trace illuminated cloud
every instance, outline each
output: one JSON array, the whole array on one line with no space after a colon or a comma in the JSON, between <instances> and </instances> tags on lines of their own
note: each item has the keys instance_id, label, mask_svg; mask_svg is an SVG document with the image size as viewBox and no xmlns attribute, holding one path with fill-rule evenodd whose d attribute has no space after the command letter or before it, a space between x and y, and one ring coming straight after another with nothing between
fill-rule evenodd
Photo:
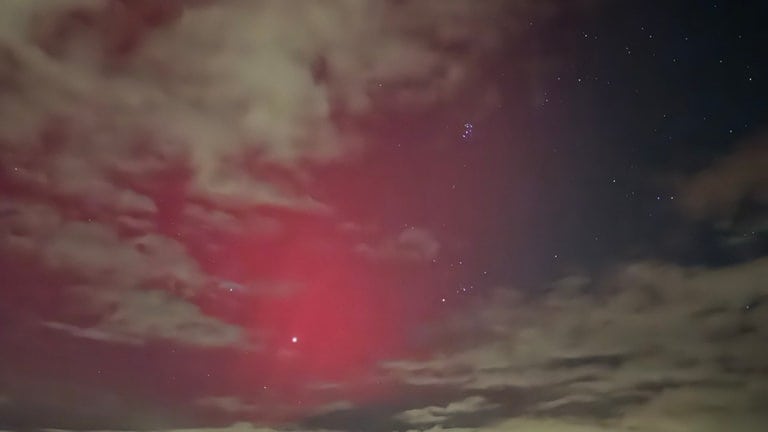
<instances>
[{"instance_id":1,"label":"illuminated cloud","mask_svg":"<svg viewBox=\"0 0 768 432\"><path fill-rule=\"evenodd\" d=\"M203 346L247 344L240 329L204 314L193 298L217 283L189 253L187 241L195 241L217 254L223 241L257 233L269 237L286 229L278 217L261 215L260 208L271 207L311 214L330 214L332 209L306 192L306 167L344 159L365 147L353 119L369 114L379 104L417 110L447 100L471 82L480 65L476 60L496 49L502 37L501 1L486 2L481 6L464 1L436 2L367 2L340 0L321 3L269 1L184 2L65 0L58 2L13 0L0 4L0 79L3 84L0 113L0 169L10 191L21 200L3 202L3 252L36 260L43 271L69 273L82 280L61 288L79 313L45 320L46 326L85 339L136 343L160 337ZM426 233L401 234L395 252L428 257L435 253L438 244ZM169 201L182 210L169 214ZM87 324L78 321L80 313L89 317Z\"/></svg>"},{"instance_id":2,"label":"illuminated cloud","mask_svg":"<svg viewBox=\"0 0 768 432\"><path fill-rule=\"evenodd\" d=\"M116 172L125 177L145 177L176 164L188 165L192 175L189 193L224 204L273 205L310 209L321 205L299 192L276 187L251 166L253 161L296 167L304 162L320 163L341 157L360 146L357 132L339 127L335 112L357 117L372 108L382 83L407 106L430 104L448 98L466 82L476 64L470 60L496 46L500 37L499 28L486 22L503 7L503 2L484 2L481 7L464 1L403 3L346 1L285 3L277 1L229 1L185 5L181 2L85 1L7 2L0 6L3 17L13 17L0 34L5 57L4 80L13 84L13 92L0 103L5 169L20 168L25 174L17 180L75 198L96 194L100 200L136 201L135 192L112 181ZM139 209L151 209L153 204L143 197ZM469 44L473 49L451 50L451 45Z\"/></svg>"},{"instance_id":3,"label":"illuminated cloud","mask_svg":"<svg viewBox=\"0 0 768 432\"><path fill-rule=\"evenodd\" d=\"M397 418L409 424L415 425L428 424L441 424L450 418L457 415L480 412L497 407L499 405L489 403L486 399L480 396L472 396L463 400L450 403L444 407L440 406L433 406L422 408L408 410L398 415Z\"/></svg>"},{"instance_id":4,"label":"illuminated cloud","mask_svg":"<svg viewBox=\"0 0 768 432\"><path fill-rule=\"evenodd\" d=\"M88 298L93 304L97 311L104 311L104 316L96 325L84 328L58 323L45 323L49 327L66 332L74 336L97 340L140 344L147 340L168 340L177 343L201 347L227 347L250 348L242 329L205 315L195 304L180 298L171 296L163 291L152 291L130 290L132 291L106 293L90 291Z\"/></svg>"},{"instance_id":5,"label":"illuminated cloud","mask_svg":"<svg viewBox=\"0 0 768 432\"><path fill-rule=\"evenodd\" d=\"M746 431L765 419L759 408L767 400L757 389L768 383L760 375L768 358L768 352L757 342L768 334L768 323L763 312L768 289L758 281L768 280L768 261L764 258L736 266L716 268L686 268L669 264L646 262L625 265L590 287L565 287L541 298L499 297L466 320L466 349L436 355L431 360L387 362L383 365L399 380L412 386L432 386L495 396L501 391L518 389L533 396L520 409L538 416L575 417L596 425L608 422L617 430L653 430L683 426L692 418L701 418L701 430L717 430L715 426L735 417L746 419L742 430ZM605 411L604 419L596 415Z\"/></svg>"},{"instance_id":6,"label":"illuminated cloud","mask_svg":"<svg viewBox=\"0 0 768 432\"><path fill-rule=\"evenodd\" d=\"M676 22L662 26L668 9L588 0L0 0L0 274L0 430L172 430L194 432L368 431L461 432L763 432L767 423L768 258L762 249L768 190L766 139L717 143L716 134L698 149L677 134L678 126L705 135L737 115L751 126L765 117L744 114L738 101L697 105L702 95L678 84L681 70L712 85L705 97L761 85L764 67L750 55L729 55L709 73L694 63L715 54L701 40L739 28L728 43L748 45L755 32L728 19L720 29L696 22L699 33ZM718 154L708 166L674 184L656 184L661 145L668 164L686 169L702 154ZM676 16L705 17L692 6L668 5ZM728 236L713 246L699 229ZM727 67L740 85L720 82ZM660 143L645 140L649 131L664 133ZM671 110L655 125L659 105ZM676 57L683 43L690 56Z\"/></svg>"},{"instance_id":7,"label":"illuminated cloud","mask_svg":"<svg viewBox=\"0 0 768 432\"><path fill-rule=\"evenodd\" d=\"M400 232L395 238L385 240L377 246L371 246L367 244L359 244L356 248L357 252L373 259L419 261L428 261L436 258L440 248L440 243L429 231L421 228L413 227L409 227Z\"/></svg>"},{"instance_id":8,"label":"illuminated cloud","mask_svg":"<svg viewBox=\"0 0 768 432\"><path fill-rule=\"evenodd\" d=\"M46 322L45 326L79 337L94 340L137 344L152 339L169 339L177 342L201 346L247 345L242 331L238 328L204 315L189 298L204 288L208 278L188 255L183 245L167 237L148 234L124 240L110 225L67 221L52 207L22 202L7 202L2 216L4 231L0 245L3 252L38 259L43 271L65 272L80 281L65 289L81 314L94 314L99 318L89 326L74 325L63 322Z\"/></svg>"}]
</instances>

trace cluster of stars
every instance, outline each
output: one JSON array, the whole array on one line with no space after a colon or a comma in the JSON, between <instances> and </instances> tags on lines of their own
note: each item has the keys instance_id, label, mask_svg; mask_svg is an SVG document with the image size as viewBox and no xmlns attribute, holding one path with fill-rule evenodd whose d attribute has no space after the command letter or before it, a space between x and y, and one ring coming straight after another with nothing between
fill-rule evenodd
<instances>
[{"instance_id":1,"label":"cluster of stars","mask_svg":"<svg viewBox=\"0 0 768 432\"><path fill-rule=\"evenodd\" d=\"M470 292L474 289L474 285L471 284L467 286L460 286L456 291L457 294L466 294Z\"/></svg>"},{"instance_id":2,"label":"cluster of stars","mask_svg":"<svg viewBox=\"0 0 768 432\"><path fill-rule=\"evenodd\" d=\"M475 292L476 285L470 281L468 282L459 284L455 290L455 294L459 296L468 296ZM459 259L455 263L449 263L449 267L451 270L456 268L455 266L464 264L463 260ZM448 303L448 297L439 297L440 303ZM481 272L481 277L487 277L489 271L485 270ZM434 264L438 261L433 260Z\"/></svg>"},{"instance_id":3,"label":"cluster of stars","mask_svg":"<svg viewBox=\"0 0 768 432\"><path fill-rule=\"evenodd\" d=\"M464 128L461 137L464 140L468 140L472 137L473 129L473 124L469 122L468 122L464 124Z\"/></svg>"}]
</instances>

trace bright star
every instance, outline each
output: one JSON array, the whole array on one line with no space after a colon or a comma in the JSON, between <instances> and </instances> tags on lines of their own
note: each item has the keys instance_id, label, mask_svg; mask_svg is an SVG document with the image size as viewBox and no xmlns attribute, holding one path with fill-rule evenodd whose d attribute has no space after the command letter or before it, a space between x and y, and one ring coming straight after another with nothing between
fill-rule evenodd
<instances>
[{"instance_id":1,"label":"bright star","mask_svg":"<svg viewBox=\"0 0 768 432\"><path fill-rule=\"evenodd\" d=\"M296 343L298 342L298 337L294 336L293 336L291 340L291 342L295 344Z\"/></svg>"}]
</instances>

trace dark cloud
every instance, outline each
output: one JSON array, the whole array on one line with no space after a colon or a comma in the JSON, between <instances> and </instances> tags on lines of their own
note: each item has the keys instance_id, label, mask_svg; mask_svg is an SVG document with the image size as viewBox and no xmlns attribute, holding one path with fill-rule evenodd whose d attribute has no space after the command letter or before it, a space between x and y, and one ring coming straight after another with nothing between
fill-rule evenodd
<instances>
[{"instance_id":1,"label":"dark cloud","mask_svg":"<svg viewBox=\"0 0 768 432\"><path fill-rule=\"evenodd\" d=\"M236 397L226 396L211 396L198 399L196 403L201 407L215 409L234 414L257 412L259 408L257 405L243 401Z\"/></svg>"},{"instance_id":2,"label":"dark cloud","mask_svg":"<svg viewBox=\"0 0 768 432\"><path fill-rule=\"evenodd\" d=\"M765 136L760 136L743 145L740 149L714 162L712 166L694 175L683 183L681 191L682 205L691 216L702 218L719 219L731 219L749 209L749 204L768 207L768 174L765 169L768 159L768 147Z\"/></svg>"}]
</instances>

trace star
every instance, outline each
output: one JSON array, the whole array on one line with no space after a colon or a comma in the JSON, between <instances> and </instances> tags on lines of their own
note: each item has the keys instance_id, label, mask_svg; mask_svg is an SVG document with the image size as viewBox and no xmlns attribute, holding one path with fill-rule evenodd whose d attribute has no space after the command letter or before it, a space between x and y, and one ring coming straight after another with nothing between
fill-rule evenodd
<instances>
[{"instance_id":1,"label":"star","mask_svg":"<svg viewBox=\"0 0 768 432\"><path fill-rule=\"evenodd\" d=\"M291 339L291 342L295 344L298 343L298 338L297 336L293 336Z\"/></svg>"}]
</instances>

